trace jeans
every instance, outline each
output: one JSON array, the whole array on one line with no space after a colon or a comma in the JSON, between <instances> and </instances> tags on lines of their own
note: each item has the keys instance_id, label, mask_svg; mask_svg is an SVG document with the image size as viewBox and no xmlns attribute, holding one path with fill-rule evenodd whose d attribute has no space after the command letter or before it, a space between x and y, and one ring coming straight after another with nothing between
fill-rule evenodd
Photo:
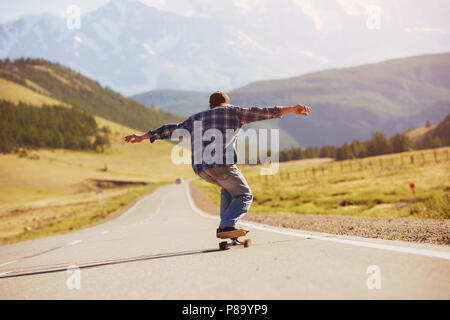
<instances>
[{"instance_id":1,"label":"jeans","mask_svg":"<svg viewBox=\"0 0 450 320\"><path fill-rule=\"evenodd\" d=\"M202 170L198 175L206 181L217 185L221 187L220 219L221 217L220 227L235 227L237 221L247 213L252 202L253 198L250 188L241 172L236 165L226 165Z\"/></svg>"}]
</instances>

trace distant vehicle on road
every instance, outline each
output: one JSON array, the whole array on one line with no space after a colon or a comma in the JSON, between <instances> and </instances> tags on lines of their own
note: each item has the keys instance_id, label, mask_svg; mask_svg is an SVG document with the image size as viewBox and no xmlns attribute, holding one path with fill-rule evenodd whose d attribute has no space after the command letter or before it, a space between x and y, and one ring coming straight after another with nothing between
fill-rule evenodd
<instances>
[{"instance_id":1,"label":"distant vehicle on road","mask_svg":"<svg viewBox=\"0 0 450 320\"><path fill-rule=\"evenodd\" d=\"M183 178L177 178L175 182L177 184L183 184L184 181Z\"/></svg>"}]
</instances>

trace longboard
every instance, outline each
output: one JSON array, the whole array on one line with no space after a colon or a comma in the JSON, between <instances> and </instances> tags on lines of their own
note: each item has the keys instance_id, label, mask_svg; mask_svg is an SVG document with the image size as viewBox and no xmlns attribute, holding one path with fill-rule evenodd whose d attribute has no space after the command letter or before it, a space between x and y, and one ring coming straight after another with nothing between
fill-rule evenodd
<instances>
[{"instance_id":1,"label":"longboard","mask_svg":"<svg viewBox=\"0 0 450 320\"><path fill-rule=\"evenodd\" d=\"M219 238L224 239L231 239L231 241L223 241L219 243L219 249L222 250L226 250L233 246L237 246L241 245L245 247L249 247L251 244L251 239L245 239L241 242L238 238L246 235L249 231L245 230L235 230L237 231L232 231L224 233L218 236Z\"/></svg>"}]
</instances>

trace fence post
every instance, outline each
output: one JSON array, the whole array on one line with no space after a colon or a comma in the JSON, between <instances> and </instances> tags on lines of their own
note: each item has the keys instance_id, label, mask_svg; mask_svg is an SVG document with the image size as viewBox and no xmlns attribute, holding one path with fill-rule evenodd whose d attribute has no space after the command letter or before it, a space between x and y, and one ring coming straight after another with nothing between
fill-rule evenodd
<instances>
[{"instance_id":1,"label":"fence post","mask_svg":"<svg viewBox=\"0 0 450 320\"><path fill-rule=\"evenodd\" d=\"M438 163L438 159L436 150L433 151L435 162L436 163Z\"/></svg>"},{"instance_id":2,"label":"fence post","mask_svg":"<svg viewBox=\"0 0 450 320\"><path fill-rule=\"evenodd\" d=\"M411 164L414 164L414 155L410 155Z\"/></svg>"}]
</instances>

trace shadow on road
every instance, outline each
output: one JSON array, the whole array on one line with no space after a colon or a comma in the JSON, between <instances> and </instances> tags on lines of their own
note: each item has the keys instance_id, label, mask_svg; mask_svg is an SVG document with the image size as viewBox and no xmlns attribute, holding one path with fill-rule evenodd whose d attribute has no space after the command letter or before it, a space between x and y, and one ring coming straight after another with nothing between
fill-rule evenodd
<instances>
[{"instance_id":1,"label":"shadow on road","mask_svg":"<svg viewBox=\"0 0 450 320\"><path fill-rule=\"evenodd\" d=\"M11 272L0 277L0 279L6 278L10 278L27 276L50 273L63 272L67 271L70 268L77 267L81 269L93 268L98 267L110 265L130 263L134 262L175 257L199 254L211 253L216 252L221 250L219 249L206 249L204 250L194 250L173 252L139 256L127 258L106 260L90 262L77 265L71 264L43 266L35 267L14 271Z\"/></svg>"}]
</instances>

